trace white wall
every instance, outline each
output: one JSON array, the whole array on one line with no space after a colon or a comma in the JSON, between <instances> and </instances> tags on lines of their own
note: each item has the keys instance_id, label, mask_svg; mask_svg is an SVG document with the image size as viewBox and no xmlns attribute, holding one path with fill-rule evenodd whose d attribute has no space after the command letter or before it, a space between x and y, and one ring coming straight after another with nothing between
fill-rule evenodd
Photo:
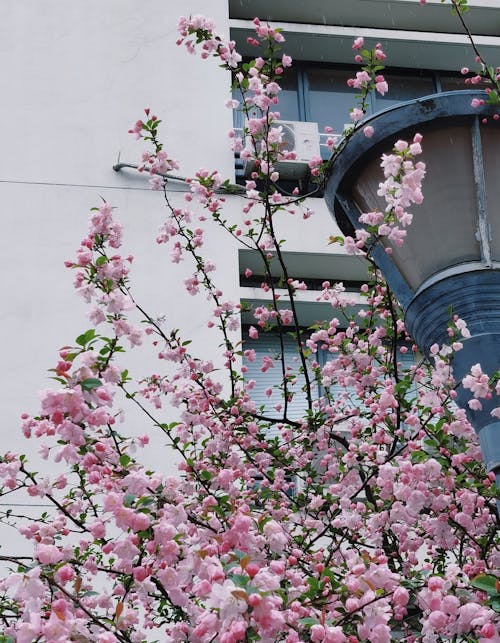
<instances>
[{"instance_id":1,"label":"white wall","mask_svg":"<svg viewBox=\"0 0 500 643\"><path fill-rule=\"evenodd\" d=\"M0 156L0 197L2 208L2 249L0 255L0 328L2 341L0 385L2 408L0 451L9 449L29 454L39 449L36 440L26 444L20 433L20 413L38 411L38 390L52 385L47 370L56 364L58 347L70 343L90 325L85 316L85 305L75 295L72 287L73 273L63 267L63 261L72 257L86 231L89 208L99 203L101 196L115 205L124 225L125 249L136 257L132 270L138 300L153 314L166 316L170 326L184 329L207 358L217 355L217 342L205 325L211 309L204 300L188 298L181 284L181 277L189 272L188 267L171 265L168 248L155 246L156 233L165 213L161 195L150 191L147 180L127 170L118 174L111 169L120 154L122 161L136 163L144 146L126 132L134 121L143 115L143 107L150 107L163 120L162 138L169 153L180 160L182 175L190 175L199 167L219 168L226 177L233 179L234 161L226 141L233 117L223 104L229 88L229 76L218 68L216 60L202 61L175 45L178 16L201 13L214 17L220 33L228 34L227 4L218 0L150 0L146 6L136 0L3 0L0 27L3 96L0 105L0 138L3 152ZM219 237L209 234L210 254L216 254L224 291L229 285L237 299L238 269L236 249L221 252ZM151 352L150 357L131 353L132 372L137 375L160 370L160 365ZM173 461L156 443L149 455L153 464L163 471L172 471ZM147 428L132 414L129 429L142 434ZM182 204L184 194L172 193L175 204ZM163 421L172 419L166 412Z\"/></svg>"}]
</instances>

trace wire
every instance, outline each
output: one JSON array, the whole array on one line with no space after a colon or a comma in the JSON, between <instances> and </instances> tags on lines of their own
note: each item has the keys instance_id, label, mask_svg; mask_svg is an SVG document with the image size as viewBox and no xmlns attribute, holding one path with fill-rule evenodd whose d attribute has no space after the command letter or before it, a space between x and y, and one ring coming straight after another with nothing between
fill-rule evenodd
<instances>
[{"instance_id":1,"label":"wire","mask_svg":"<svg viewBox=\"0 0 500 643\"><path fill-rule=\"evenodd\" d=\"M0 179L0 183L26 185L35 185L57 187L64 187L85 188L113 190L125 190L148 191L152 190L148 187L141 187L108 185L86 184L40 181L30 181L16 180ZM189 188L179 188L167 191L178 192L189 192Z\"/></svg>"},{"instance_id":2,"label":"wire","mask_svg":"<svg viewBox=\"0 0 500 643\"><path fill-rule=\"evenodd\" d=\"M0 506L13 507L39 507L37 508L46 507L53 507L53 505L49 504L40 504L20 503L0 503Z\"/></svg>"}]
</instances>

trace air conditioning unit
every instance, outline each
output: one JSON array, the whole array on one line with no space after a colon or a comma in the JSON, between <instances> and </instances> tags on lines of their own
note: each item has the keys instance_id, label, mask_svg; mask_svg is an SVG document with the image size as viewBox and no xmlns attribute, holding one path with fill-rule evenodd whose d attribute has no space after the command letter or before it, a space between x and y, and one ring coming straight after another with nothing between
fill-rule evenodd
<instances>
[{"instance_id":1,"label":"air conditioning unit","mask_svg":"<svg viewBox=\"0 0 500 643\"><path fill-rule=\"evenodd\" d=\"M293 160L286 160L280 161L275 164L275 168L279 173L281 179L290 180L298 180L304 178L309 172L308 162L314 157L320 156L320 141L317 123L289 121L280 121L273 122L273 127L282 127L282 140L281 147L282 151L294 151L297 157ZM253 160L247 160L244 167L245 176L250 176L255 167ZM251 149L251 139L247 137L246 145L247 149Z\"/></svg>"}]
</instances>

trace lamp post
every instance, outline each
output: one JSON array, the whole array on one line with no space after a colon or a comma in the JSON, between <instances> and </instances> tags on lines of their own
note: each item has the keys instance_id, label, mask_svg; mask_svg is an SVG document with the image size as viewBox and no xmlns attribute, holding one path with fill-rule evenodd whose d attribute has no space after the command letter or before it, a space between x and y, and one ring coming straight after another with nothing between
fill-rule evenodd
<instances>
[{"instance_id":1,"label":"lamp post","mask_svg":"<svg viewBox=\"0 0 500 643\"><path fill-rule=\"evenodd\" d=\"M472 98L486 99L484 92L459 91L432 95L385 110L367 121L374 127L374 135L368 139L361 130L354 134L337 160L325 191L326 203L344 234L352 234L354 229L364 227L359 221L360 213L386 209L386 204L377 193L380 176L380 154L391 150L396 139L408 139L418 132L423 134L423 156L427 169L424 188L425 197L408 229L404 244L399 247L384 241L385 247L379 243L370 253L404 308L406 326L421 350L428 356L431 345L446 343L451 310L467 322L471 337L463 341L463 349L453 355L454 376L459 383L474 363L480 363L483 371L491 375L500 369L500 120L493 120L494 109L486 103L471 107ZM465 409L469 420L477 432L487 469L495 472L497 483L500 487L500 422L491 416L491 410L499 404L491 400L481 400L482 410L471 410L467 404L469 396L460 383L457 390L457 403Z\"/></svg>"}]
</instances>

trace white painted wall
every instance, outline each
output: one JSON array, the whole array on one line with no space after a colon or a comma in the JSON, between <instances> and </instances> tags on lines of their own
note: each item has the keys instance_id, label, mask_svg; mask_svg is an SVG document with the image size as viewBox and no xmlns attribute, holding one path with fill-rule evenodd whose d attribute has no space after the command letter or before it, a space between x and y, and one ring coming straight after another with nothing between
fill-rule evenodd
<instances>
[{"instance_id":1,"label":"white painted wall","mask_svg":"<svg viewBox=\"0 0 500 643\"><path fill-rule=\"evenodd\" d=\"M204 347L205 318L180 304L182 294L177 274L184 269L171 266L166 249L155 247L154 238L163 213L161 195L149 192L147 180L130 172L115 173L111 168L120 154L122 161L137 162L142 148L126 131L148 105L163 119L162 135L169 153L181 161L181 172L189 176L199 166L217 167L232 179L233 159L226 142L232 118L222 101L230 82L214 60L203 62L175 45L177 18L185 12L213 15L222 33L228 33L227 6L219 0L193 0L188 3L177 0L151 0L146 7L134 0L22 0L4 0L0 25L3 96L0 106L0 136L3 152L0 156L0 196L3 216L0 279L0 327L2 334L2 448L19 448L18 417L23 410L37 411L37 390L48 385L45 371L55 363L58 346L73 342L76 335L87 327L84 305L72 294L72 274L62 266L64 260L72 257L86 231L88 210L103 197L116 205L125 226L126 248L137 257L134 266L141 301L172 318L172 326L181 327L187 320L187 333L200 336ZM220 253L222 273L227 280L236 280L237 263L231 253Z\"/></svg>"}]
</instances>

